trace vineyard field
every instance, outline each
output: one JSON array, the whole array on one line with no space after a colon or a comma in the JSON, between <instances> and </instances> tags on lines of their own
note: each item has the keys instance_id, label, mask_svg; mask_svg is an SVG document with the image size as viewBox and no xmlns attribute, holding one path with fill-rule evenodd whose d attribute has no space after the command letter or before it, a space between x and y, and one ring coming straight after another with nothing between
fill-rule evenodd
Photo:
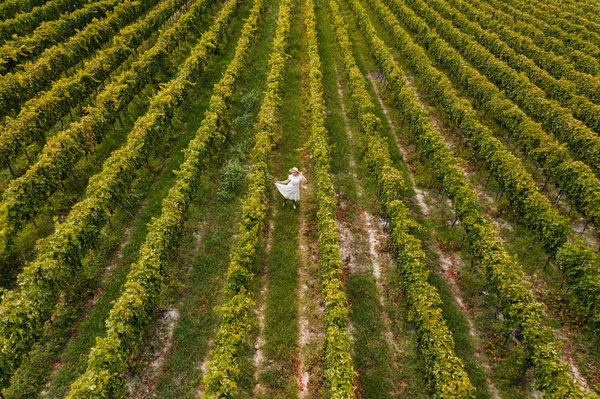
<instances>
[{"instance_id":1,"label":"vineyard field","mask_svg":"<svg viewBox=\"0 0 600 399\"><path fill-rule=\"evenodd\" d=\"M589 0L0 0L0 335L0 399L293 399L526 399L600 399L600 1Z\"/></svg>"}]
</instances>

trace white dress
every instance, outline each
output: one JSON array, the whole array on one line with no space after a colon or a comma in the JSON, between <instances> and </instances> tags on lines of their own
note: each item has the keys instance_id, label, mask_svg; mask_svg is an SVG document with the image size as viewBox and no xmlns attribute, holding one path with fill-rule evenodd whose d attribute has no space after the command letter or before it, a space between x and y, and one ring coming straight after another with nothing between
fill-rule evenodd
<instances>
[{"instance_id":1,"label":"white dress","mask_svg":"<svg viewBox=\"0 0 600 399\"><path fill-rule=\"evenodd\" d=\"M279 183L275 183L276 186L280 193L287 199L294 200L296 201L300 199L300 183L307 180L303 175L294 176L293 174L288 176L289 181L287 184Z\"/></svg>"}]
</instances>

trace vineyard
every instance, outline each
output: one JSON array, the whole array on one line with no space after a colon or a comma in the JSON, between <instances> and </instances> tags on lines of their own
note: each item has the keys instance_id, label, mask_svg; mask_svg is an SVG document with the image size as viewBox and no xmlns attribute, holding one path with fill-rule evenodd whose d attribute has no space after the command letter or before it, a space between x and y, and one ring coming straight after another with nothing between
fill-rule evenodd
<instances>
[{"instance_id":1,"label":"vineyard","mask_svg":"<svg viewBox=\"0 0 600 399\"><path fill-rule=\"evenodd\" d=\"M202 398L443 399L600 398L600 4L597 0L0 0L0 395L0 399ZM288 178L294 166L306 177L299 202L285 201L274 183Z\"/></svg>"}]
</instances>

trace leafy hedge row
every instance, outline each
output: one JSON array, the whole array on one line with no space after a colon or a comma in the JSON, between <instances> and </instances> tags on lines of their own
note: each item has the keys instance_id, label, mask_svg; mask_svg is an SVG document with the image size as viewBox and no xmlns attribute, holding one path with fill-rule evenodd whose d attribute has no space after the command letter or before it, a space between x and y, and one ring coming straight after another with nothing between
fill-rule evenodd
<instances>
[{"instance_id":1,"label":"leafy hedge row","mask_svg":"<svg viewBox=\"0 0 600 399\"><path fill-rule=\"evenodd\" d=\"M120 114L146 84L150 83L154 75L163 69L172 52L190 32L194 32L207 11L216 0L198 0L178 22L162 33L153 47L143 53L131 67L120 74L102 91L97 95L93 104L82 118L48 140L36 162L20 177L10 182L0 205L0 261L12 250L15 238L25 222L34 217L37 211L56 190L63 179L67 177L75 165L87 151L92 151L95 144L101 142L117 120ZM60 117L61 113L67 113L71 104L68 99L81 100L101 82L95 80L108 75L111 71L104 71L112 57L102 56L98 61L91 61L90 70L86 68L72 78L56 83L56 89L44 94L39 100L32 100L31 105L24 109L23 117L8 121L0 141L0 151L18 151L24 143L14 140L23 138L23 134L42 135L42 131L33 129L31 125L43 127L37 115L47 113L49 123ZM132 53L133 48L125 45L118 39L119 46L105 50L104 55L116 54L120 60ZM174 5L179 5L181 0L167 1L155 10L161 14L171 14ZM147 35L157 28L155 21L149 24L143 20L141 24ZM132 44L143 41L143 37L136 36ZM89 74L94 70L100 73L93 76ZM113 68L119 65L112 60ZM55 109L53 104L61 106ZM162 15L163 20L169 15ZM41 141L41 137L33 137Z\"/></svg>"},{"instance_id":2,"label":"leafy hedge row","mask_svg":"<svg viewBox=\"0 0 600 399\"><path fill-rule=\"evenodd\" d=\"M569 9L568 5L563 5L553 4L554 1L544 2L543 5L547 11L566 20L575 25L588 31L593 32L597 35L600 34L600 23L593 20L593 16L587 15L584 12L583 16L578 14L581 10L576 11ZM532 3L536 3L541 6L540 1L535 1Z\"/></svg>"},{"instance_id":3,"label":"leafy hedge row","mask_svg":"<svg viewBox=\"0 0 600 399\"><path fill-rule=\"evenodd\" d=\"M545 396L555 398L596 398L595 394L583 390L571 377L567 366L561 363L560 351L551 330L542 326L543 315L542 306L535 298L521 268L505 249L496 231L480 210L474 190L470 187L455 157L445 144L441 135L431 124L427 112L420 107L415 92L406 85L403 71L397 66L389 49L377 36L364 11L358 18L375 58L383 73L389 95L399 110L405 124L412 134L417 149L423 160L431 169L435 178L442 186L445 192L452 201L453 207L464 228L468 241L487 278L490 288L498 297L501 309L508 327L518 332L517 336L522 342L526 356L526 365L534 367L536 386ZM354 4L360 5L354 0Z\"/></svg>"},{"instance_id":4,"label":"leafy hedge row","mask_svg":"<svg viewBox=\"0 0 600 399\"><path fill-rule=\"evenodd\" d=\"M436 289L427 282L429 273L426 267L426 256L421 247L421 242L410 233L418 226L401 200L404 182L400 172L392 166L388 145L381 133L381 121L374 114L375 107L365 87L364 77L358 68L352 53L352 48L337 4L331 0L330 5L333 16L333 23L340 46L345 69L348 78L354 106L359 120L362 134L361 141L365 149L364 159L369 169L377 179L379 196L390 222L391 234L397 253L397 259L410 310L410 316L416 325L420 349L427 367L427 379L432 383L435 398L472 398L475 389L472 385L466 372L462 360L455 355L453 336L445 322L440 306L442 302Z\"/></svg>"},{"instance_id":5,"label":"leafy hedge row","mask_svg":"<svg viewBox=\"0 0 600 399\"><path fill-rule=\"evenodd\" d=\"M487 49L494 55L516 71L523 74L545 94L547 98L555 100L571 112L573 116L581 121L588 127L600 134L600 105L595 104L583 95L577 95L578 90L576 84L566 79L557 80L552 75L542 68L538 67L534 61L518 53L495 34L482 29L477 23L472 22L462 14L446 4L444 0L425 0L441 15L450 20L465 33L474 37L477 42ZM598 96L598 80L587 84L597 99ZM548 62L547 56L544 61Z\"/></svg>"},{"instance_id":6,"label":"leafy hedge row","mask_svg":"<svg viewBox=\"0 0 600 399\"><path fill-rule=\"evenodd\" d=\"M112 45L101 51L72 76L66 77L53 83L52 88L39 96L26 102L16 118L6 117L4 125L0 126L0 160L7 162L13 157L19 155L23 147L34 142L43 143L48 130L69 113L70 109L84 100L95 90L124 62L131 56L139 45L154 33L180 7L185 4L187 0L170 0L162 3L142 19L122 29L118 35L113 40Z\"/></svg>"},{"instance_id":7,"label":"leafy hedge row","mask_svg":"<svg viewBox=\"0 0 600 399\"><path fill-rule=\"evenodd\" d=\"M5 0L0 5L0 20L5 20L13 18L16 14L21 13L27 13L36 6L40 6L47 2L47 0Z\"/></svg>"},{"instance_id":8,"label":"leafy hedge row","mask_svg":"<svg viewBox=\"0 0 600 399\"><path fill-rule=\"evenodd\" d=\"M289 37L292 0L281 0L273 46L269 59L270 70L266 80L267 87L254 128L256 130L255 143L250 153L249 189L242 201L242 212L238 238L231 252L224 291L226 300L218 309L221 321L211 352L206 374L203 379L204 386L203 399L233 399L239 397L238 379L241 372L239 355L248 339L248 334L251 328L251 310L255 305L247 286L253 278L253 268L261 235L264 229L264 221L268 204L268 164L279 130L278 106L280 101L281 83L288 55L285 53Z\"/></svg>"},{"instance_id":9,"label":"leafy hedge row","mask_svg":"<svg viewBox=\"0 0 600 399\"><path fill-rule=\"evenodd\" d=\"M10 18L0 18L0 43L10 40L13 35L24 36L28 34L45 21L51 21L60 18L61 14L73 11L77 9L88 2L88 0L78 0L74 1L62 0L54 0L34 8L29 12L20 13Z\"/></svg>"},{"instance_id":10,"label":"leafy hedge row","mask_svg":"<svg viewBox=\"0 0 600 399\"><path fill-rule=\"evenodd\" d=\"M539 67L548 72L556 79L565 79L561 82L566 86L562 91L569 90L564 96L567 105L574 98L573 94L577 93L585 96L596 104L600 103L600 78L577 70L574 65L566 58L540 48L529 38L513 30L511 24L501 24L494 16L496 11L480 2L476 7L462 0L447 0L448 3L468 17L471 21L476 22L483 28L494 33L516 51L526 56L536 63Z\"/></svg>"},{"instance_id":11,"label":"leafy hedge row","mask_svg":"<svg viewBox=\"0 0 600 399\"><path fill-rule=\"evenodd\" d=\"M588 30L587 28L564 18L565 14L560 8L553 7L553 11L550 11L548 6L544 4L540 4L536 0L529 2L516 2L515 6L537 18L543 20L556 27L564 31L575 35L597 46L600 46L600 34L596 32Z\"/></svg>"},{"instance_id":12,"label":"leafy hedge row","mask_svg":"<svg viewBox=\"0 0 600 399\"><path fill-rule=\"evenodd\" d=\"M343 267L340 250L340 238L336 217L336 199L334 186L331 176L330 151L325 124L325 107L323 95L322 73L316 28L316 19L313 0L305 0L303 8L308 57L307 76L308 121L310 132L307 146L314 170L317 198L316 221L318 234L319 254L323 298L325 310L324 318L325 326L325 374L329 387L329 399L347 399L355 397L354 381L356 376L352 356L352 338L348 332L349 316L349 309L343 281Z\"/></svg>"},{"instance_id":13,"label":"leafy hedge row","mask_svg":"<svg viewBox=\"0 0 600 399\"><path fill-rule=\"evenodd\" d=\"M426 48L431 57L444 68L448 70L469 93L473 99L486 113L494 118L518 143L525 152L533 155L536 161L545 169L547 174L560 189L565 191L578 211L582 213L596 226L600 226L600 184L593 174L593 170L581 162L573 162L566 148L547 135L541 127L529 119L524 112L504 97L502 92L467 64L459 52L450 46L433 31L408 7L397 1L389 1L390 6L401 19L404 25L414 33L414 38ZM396 21L396 27L389 28L395 30L396 39L403 43L410 39ZM386 23L394 23L389 18Z\"/></svg>"},{"instance_id":14,"label":"leafy hedge row","mask_svg":"<svg viewBox=\"0 0 600 399\"><path fill-rule=\"evenodd\" d=\"M536 183L525 169L520 160L507 151L503 144L493 136L490 130L479 121L475 112L467 101L460 98L447 77L433 66L425 51L415 43L386 6L376 0L369 0L385 27L390 31L402 56L420 76L425 90L446 114L461 135L465 136L478 158L490 171L504 192L515 211L540 240L546 251L553 255L565 251L572 254L568 262L559 263L576 295L582 312L595 327L600 327L600 267L593 252L572 235L567 222L539 191ZM574 201L596 225L600 227L600 182L584 164L572 162L565 150L542 131L539 126L530 121L514 104L503 98L500 92L466 63L462 58L433 33L418 35L418 40L430 43L429 51L442 66L450 68L451 72L483 108L514 136L517 141L542 165L562 190L573 195ZM416 16L400 6L394 6L406 25L418 24ZM582 262L575 262L575 253ZM580 267L585 260L588 267Z\"/></svg>"},{"instance_id":15,"label":"leafy hedge row","mask_svg":"<svg viewBox=\"0 0 600 399\"><path fill-rule=\"evenodd\" d=\"M0 79L0 116L5 116L11 108L17 109L22 103L35 96L42 91L69 68L74 66L89 56L100 47L124 26L139 18L141 14L156 4L158 0L124 0L115 7L112 13L105 18L94 21L64 42L45 50L35 61L25 64L22 71L7 74Z\"/></svg>"},{"instance_id":16,"label":"leafy hedge row","mask_svg":"<svg viewBox=\"0 0 600 399\"><path fill-rule=\"evenodd\" d=\"M579 15L584 19L591 22L594 22L598 25L600 25L600 7L592 2L580 1L576 2L567 0L567 1L558 1L551 0L549 3L564 7L564 9L569 11L575 15Z\"/></svg>"},{"instance_id":17,"label":"leafy hedge row","mask_svg":"<svg viewBox=\"0 0 600 399\"><path fill-rule=\"evenodd\" d=\"M30 13L20 14L15 18L0 22L0 43L7 42L0 49L0 72L4 73L18 64L39 54L46 48L66 39L78 29L84 28L93 18L102 18L109 11L117 5L118 1L89 3L84 0L55 0L35 8ZM11 40L12 35L20 36Z\"/></svg>"},{"instance_id":18,"label":"leafy hedge row","mask_svg":"<svg viewBox=\"0 0 600 399\"><path fill-rule=\"evenodd\" d=\"M229 0L208 31L204 33L174 79L162 86L161 90L151 99L148 111L136 121L134 128L129 134L125 145L111 154L101 172L90 178L84 199L73 206L65 222L56 225L54 234L39 242L36 259L26 266L18 279L18 288L5 294L0 305L0 386L7 384L9 377L20 362L22 357L40 335L44 322L51 316L60 294L68 289L80 271L82 259L96 242L101 230L108 221L113 210L120 206L131 185L137 171L145 162L155 146L165 139L173 116L178 107L186 101L195 84L199 80L213 56L221 50L227 38L230 24L241 0Z\"/></svg>"},{"instance_id":19,"label":"leafy hedge row","mask_svg":"<svg viewBox=\"0 0 600 399\"><path fill-rule=\"evenodd\" d=\"M552 43L553 52L562 47L556 44L561 43L567 52L571 51L573 56L578 57L582 55L586 55L593 58L598 62L600 59L600 47L581 39L576 35L564 31L555 26L537 18L528 13L524 12L515 6L522 0L511 0L510 5L501 0L486 0L486 2L496 8L501 10L528 25L537 27L537 31L529 30L530 34L534 34L537 40L548 43Z\"/></svg>"},{"instance_id":20,"label":"leafy hedge row","mask_svg":"<svg viewBox=\"0 0 600 399\"><path fill-rule=\"evenodd\" d=\"M189 206L197 187L202 171L208 162L216 156L229 133L227 120L234 88L238 77L247 65L246 61L249 50L258 32L258 25L262 12L264 0L256 0L249 16L242 30L242 34L238 42L235 55L223 75L219 83L215 85L209 108L206 112L202 123L195 136L186 149L184 162L176 173L177 180L162 203L162 209L160 217L152 221L148 228L146 239L139 252L138 261L131 266L124 291L116 301L106 321L106 336L98 339L91 351L86 372L72 384L68 399L119 397L122 395L122 374L132 353L141 340L146 327L151 319L161 288L163 279L168 269L171 255L177 247Z\"/></svg>"},{"instance_id":21,"label":"leafy hedge row","mask_svg":"<svg viewBox=\"0 0 600 399\"><path fill-rule=\"evenodd\" d=\"M590 166L596 174L600 173L600 137L571 115L569 111L561 107L557 102L546 99L542 90L528 80L524 75L520 74L495 57L484 47L478 43L470 36L455 28L450 21L445 20L422 0L407 0L403 2L408 5L434 28L438 34L452 45L470 62L500 88L504 90L505 94L526 112L539 120L546 129L554 134L558 139L567 143L573 152ZM400 2L393 0L394 5Z\"/></svg>"},{"instance_id":22,"label":"leafy hedge row","mask_svg":"<svg viewBox=\"0 0 600 399\"><path fill-rule=\"evenodd\" d=\"M546 173L559 188L568 194L569 198L578 211L582 213L596 226L600 229L600 182L588 166L580 162L572 160L567 150L546 133L512 102L506 99L500 90L466 63L460 53L450 46L433 31L428 29L426 23L416 16L412 10L399 2L389 2L392 8L401 19L404 25L414 33L414 39L422 45L433 60L456 79L461 86L470 96L475 104L496 121L521 147L525 153L530 154L544 168ZM420 47L416 47L411 38L386 6L379 2L372 2L378 14L380 20L392 34L397 45L405 56L420 62L417 57L406 51L407 45L420 54L425 62L427 57Z\"/></svg>"},{"instance_id":23,"label":"leafy hedge row","mask_svg":"<svg viewBox=\"0 0 600 399\"><path fill-rule=\"evenodd\" d=\"M539 25L529 23L523 20L523 12L508 5L496 0L486 0L485 2L478 0L474 0L472 4L491 14L494 20L529 38L538 46L543 49L554 53L565 58L569 59L578 71L595 76L600 74L600 62L592 56L580 50L571 48L561 40L546 34ZM600 54L600 48L597 53Z\"/></svg>"}]
</instances>

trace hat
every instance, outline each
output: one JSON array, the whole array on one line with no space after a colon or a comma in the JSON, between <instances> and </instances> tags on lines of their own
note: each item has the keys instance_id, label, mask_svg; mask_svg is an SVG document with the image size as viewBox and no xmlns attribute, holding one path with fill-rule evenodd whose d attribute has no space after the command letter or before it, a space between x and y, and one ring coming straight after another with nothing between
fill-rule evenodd
<instances>
[{"instance_id":1,"label":"hat","mask_svg":"<svg viewBox=\"0 0 600 399\"><path fill-rule=\"evenodd\" d=\"M294 166L291 170L294 172L298 172L299 174L299 170L295 167Z\"/></svg>"}]
</instances>

